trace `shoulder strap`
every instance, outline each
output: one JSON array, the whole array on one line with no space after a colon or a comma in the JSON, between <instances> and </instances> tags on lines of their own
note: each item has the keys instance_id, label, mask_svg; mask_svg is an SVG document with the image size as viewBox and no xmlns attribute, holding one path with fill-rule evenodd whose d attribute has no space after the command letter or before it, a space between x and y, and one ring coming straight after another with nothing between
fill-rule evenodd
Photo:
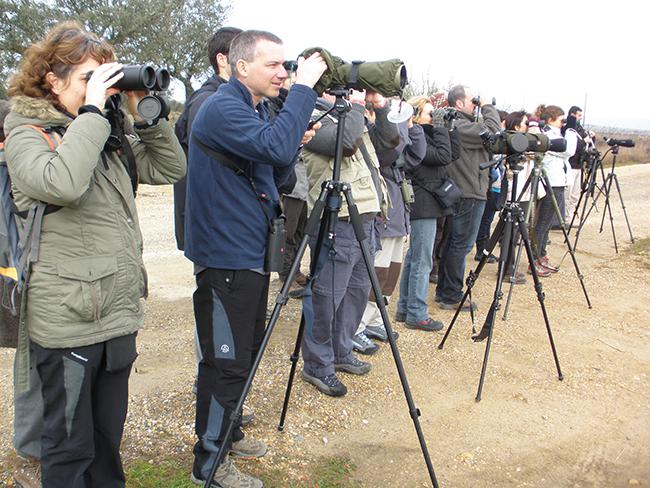
<instances>
[{"instance_id":1,"label":"shoulder strap","mask_svg":"<svg viewBox=\"0 0 650 488\"><path fill-rule=\"evenodd\" d=\"M235 172L239 176L243 176L252 181L252 176L249 171L245 171L240 165L235 162L234 158L230 155L210 147L203 143L196 135L192 134L192 139L198 146L201 150L217 162L227 167Z\"/></svg>"}]
</instances>

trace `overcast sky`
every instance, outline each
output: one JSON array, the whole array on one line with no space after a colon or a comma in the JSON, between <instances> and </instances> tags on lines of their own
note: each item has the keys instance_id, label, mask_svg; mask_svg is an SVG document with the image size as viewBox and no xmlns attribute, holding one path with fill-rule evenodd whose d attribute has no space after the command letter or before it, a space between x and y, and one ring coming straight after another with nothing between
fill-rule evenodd
<instances>
[{"instance_id":1,"label":"overcast sky","mask_svg":"<svg viewBox=\"0 0 650 488\"><path fill-rule=\"evenodd\" d=\"M226 24L246 29L268 30L282 38L285 44L287 59L293 59L306 47L319 46L346 60L378 61L397 57L406 62L411 80L419 82L425 77L442 87L459 83L471 86L483 96L497 98L497 107L512 110L524 108L531 111L540 103L559 105L567 111L572 104L585 108L586 123L650 130L650 69L648 55L650 24L650 5L645 0L608 2L567 0L517 1L388 1L384 0L314 1L285 0L278 2L263 0L231 0L233 8Z\"/></svg>"}]
</instances>

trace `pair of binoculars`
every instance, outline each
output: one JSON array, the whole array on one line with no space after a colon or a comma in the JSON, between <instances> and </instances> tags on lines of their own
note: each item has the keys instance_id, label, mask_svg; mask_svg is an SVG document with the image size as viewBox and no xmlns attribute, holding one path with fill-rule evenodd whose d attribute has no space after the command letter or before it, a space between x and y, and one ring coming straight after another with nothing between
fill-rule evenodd
<instances>
[{"instance_id":1,"label":"pair of binoculars","mask_svg":"<svg viewBox=\"0 0 650 488\"><path fill-rule=\"evenodd\" d=\"M169 87L170 81L170 72L165 68L156 68L150 64L142 65L126 65L119 71L125 75L112 87L122 90L135 90L164 91ZM93 73L92 70L86 74L86 80L89 80Z\"/></svg>"}]
</instances>

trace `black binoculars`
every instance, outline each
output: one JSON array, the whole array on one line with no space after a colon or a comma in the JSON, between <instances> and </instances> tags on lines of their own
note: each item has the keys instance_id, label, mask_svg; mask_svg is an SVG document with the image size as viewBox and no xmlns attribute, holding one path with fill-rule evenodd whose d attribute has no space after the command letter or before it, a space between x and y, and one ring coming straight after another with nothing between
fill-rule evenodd
<instances>
[{"instance_id":1,"label":"black binoculars","mask_svg":"<svg viewBox=\"0 0 650 488\"><path fill-rule=\"evenodd\" d=\"M165 68L156 68L152 65L148 64L142 65L126 65L119 71L125 74L113 87L122 90L137 90L164 91L169 87L170 81L170 72ZM93 70L86 74L86 81L89 80L93 73Z\"/></svg>"}]
</instances>

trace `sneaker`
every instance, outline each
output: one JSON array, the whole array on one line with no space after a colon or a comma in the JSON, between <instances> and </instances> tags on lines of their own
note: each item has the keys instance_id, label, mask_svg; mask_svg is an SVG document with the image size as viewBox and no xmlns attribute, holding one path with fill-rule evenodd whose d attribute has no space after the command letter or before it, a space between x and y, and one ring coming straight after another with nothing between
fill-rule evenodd
<instances>
[{"instance_id":1,"label":"sneaker","mask_svg":"<svg viewBox=\"0 0 650 488\"><path fill-rule=\"evenodd\" d=\"M223 462L218 468L216 472L210 488L263 488L263 484L262 481L249 475L240 472L234 465L231 460L227 458ZM205 481L198 478L192 473L190 478L193 484L204 485Z\"/></svg>"},{"instance_id":2,"label":"sneaker","mask_svg":"<svg viewBox=\"0 0 650 488\"><path fill-rule=\"evenodd\" d=\"M456 310L461 302L450 303L440 300L436 299L436 304L437 302L438 307L444 310ZM478 308L476 302L469 302L466 300L461 309L462 312L476 311Z\"/></svg>"},{"instance_id":3,"label":"sneaker","mask_svg":"<svg viewBox=\"0 0 650 488\"><path fill-rule=\"evenodd\" d=\"M537 259L534 263L533 263L538 276L541 277L547 277L551 275L551 271L541 265ZM529 265L528 270L528 274L532 274L531 268Z\"/></svg>"},{"instance_id":4,"label":"sneaker","mask_svg":"<svg viewBox=\"0 0 650 488\"><path fill-rule=\"evenodd\" d=\"M373 341L368 338L364 331L357 334L352 338L353 348L356 351L362 354L371 355L375 353L379 350L379 345L375 344Z\"/></svg>"},{"instance_id":5,"label":"sneaker","mask_svg":"<svg viewBox=\"0 0 650 488\"><path fill-rule=\"evenodd\" d=\"M339 371L346 372L350 374L359 375L364 375L368 373L372 368L371 363L362 361L352 355L350 359L346 360L345 362L335 363L334 365L335 371Z\"/></svg>"},{"instance_id":6,"label":"sneaker","mask_svg":"<svg viewBox=\"0 0 650 488\"><path fill-rule=\"evenodd\" d=\"M14 476L14 482L16 487L21 488L41 488L41 479L40 460L33 458L24 458L19 456L15 469Z\"/></svg>"},{"instance_id":7,"label":"sneaker","mask_svg":"<svg viewBox=\"0 0 650 488\"><path fill-rule=\"evenodd\" d=\"M559 271L559 267L552 265L549 261L548 256L545 256L539 259L539 264L540 262L541 266L545 268L552 273L555 273Z\"/></svg>"},{"instance_id":8,"label":"sneaker","mask_svg":"<svg viewBox=\"0 0 650 488\"><path fill-rule=\"evenodd\" d=\"M370 338L378 340L384 342L388 342L388 335L386 330L382 323L377 325L368 325L364 331L366 336ZM393 339L396 340L399 338L398 332L393 330Z\"/></svg>"},{"instance_id":9,"label":"sneaker","mask_svg":"<svg viewBox=\"0 0 650 488\"><path fill-rule=\"evenodd\" d=\"M335 373L321 377L312 376L306 373L303 368L301 375L303 380L314 385L318 390L327 395L335 397L344 396L347 392L347 388L338 378Z\"/></svg>"},{"instance_id":10,"label":"sneaker","mask_svg":"<svg viewBox=\"0 0 650 488\"><path fill-rule=\"evenodd\" d=\"M230 455L235 458L247 459L258 458L264 456L268 450L266 444L262 441L254 439L245 436L243 439L232 443Z\"/></svg>"},{"instance_id":11,"label":"sneaker","mask_svg":"<svg viewBox=\"0 0 650 488\"><path fill-rule=\"evenodd\" d=\"M515 274L514 281L511 273L509 273L503 276L503 280L501 281L508 283L520 284L524 284L526 283L526 279L524 273L518 272Z\"/></svg>"},{"instance_id":12,"label":"sneaker","mask_svg":"<svg viewBox=\"0 0 650 488\"><path fill-rule=\"evenodd\" d=\"M412 322L406 321L405 326L410 329L420 330L427 331L437 331L442 330L444 326L442 322L435 320L430 317L426 319L421 321L416 322Z\"/></svg>"},{"instance_id":13,"label":"sneaker","mask_svg":"<svg viewBox=\"0 0 650 488\"><path fill-rule=\"evenodd\" d=\"M406 318L406 313L396 312L395 316L394 318L396 322L405 322Z\"/></svg>"}]
</instances>

